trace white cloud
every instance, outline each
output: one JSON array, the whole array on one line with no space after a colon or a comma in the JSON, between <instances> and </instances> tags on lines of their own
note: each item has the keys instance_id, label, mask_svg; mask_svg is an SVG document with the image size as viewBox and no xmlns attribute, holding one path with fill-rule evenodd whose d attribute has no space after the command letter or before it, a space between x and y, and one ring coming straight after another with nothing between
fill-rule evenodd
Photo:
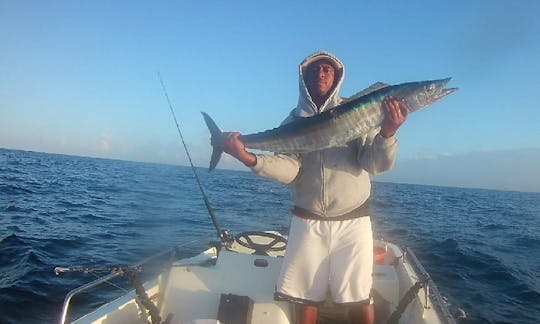
<instances>
[{"instance_id":1,"label":"white cloud","mask_svg":"<svg viewBox=\"0 0 540 324\"><path fill-rule=\"evenodd\" d=\"M112 136L109 134L105 133L101 135L99 141L99 151L103 153L108 153L110 150L110 143L112 140Z\"/></svg>"},{"instance_id":2,"label":"white cloud","mask_svg":"<svg viewBox=\"0 0 540 324\"><path fill-rule=\"evenodd\" d=\"M68 140L67 140L66 136L62 135L63 136L60 136L58 143L60 148L62 149L66 148L68 144Z\"/></svg>"},{"instance_id":3,"label":"white cloud","mask_svg":"<svg viewBox=\"0 0 540 324\"><path fill-rule=\"evenodd\" d=\"M391 182L475 188L540 192L540 148L533 148L529 149L522 149L474 152L460 154L440 155L436 158L430 158L403 160L397 161L393 170L373 178L374 180Z\"/></svg>"}]
</instances>

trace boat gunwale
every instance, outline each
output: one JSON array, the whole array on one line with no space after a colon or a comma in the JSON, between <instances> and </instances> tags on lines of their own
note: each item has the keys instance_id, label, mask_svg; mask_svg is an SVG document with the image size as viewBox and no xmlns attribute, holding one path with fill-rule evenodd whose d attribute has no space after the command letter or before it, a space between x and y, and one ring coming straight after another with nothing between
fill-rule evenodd
<instances>
[{"instance_id":1,"label":"boat gunwale","mask_svg":"<svg viewBox=\"0 0 540 324\"><path fill-rule=\"evenodd\" d=\"M83 292L107 282L120 276L124 275L125 271L119 268L110 273L105 275L71 290L67 293L63 303L61 315L59 322L59 324L65 324L70 306L71 299L75 296ZM147 257L135 264L123 268L132 269L137 269L153 260L169 254L171 255L171 259L178 254L178 248L201 240L204 238L198 238L198 239L189 241L175 246ZM210 250L216 248L210 244L208 248L192 257L191 258L195 258L205 253ZM99 309L99 307L75 320L76 321L87 315L92 313ZM106 302L102 306L113 302L124 295ZM188 260L189 258L177 260L177 262L181 260ZM202 260L201 262L207 262L207 260ZM195 262L192 264L200 264ZM207 236L203 237L207 239ZM174 264L170 265L174 267Z\"/></svg>"},{"instance_id":2,"label":"boat gunwale","mask_svg":"<svg viewBox=\"0 0 540 324\"><path fill-rule=\"evenodd\" d=\"M428 299L429 299L436 312L443 323L448 324L456 324L457 322L451 314L446 304L435 283L432 279L430 275L425 269L411 248L407 247L404 247L404 260L410 264L415 274L419 276L419 281L425 281L423 288L425 296L424 297L425 300L424 307L429 308Z\"/></svg>"},{"instance_id":3,"label":"boat gunwale","mask_svg":"<svg viewBox=\"0 0 540 324\"><path fill-rule=\"evenodd\" d=\"M401 252L401 255L396 255L396 260L402 260L398 263L410 268L405 270L410 275L417 276L416 281L426 281L422 289L424 289L424 301L418 292L416 296L424 308L429 309L430 303L433 307L435 312L442 323L449 324L456 324L457 322L451 314L446 303L429 274L409 247L401 247L395 243L390 242L380 238L375 238L374 243L381 244L387 247L394 246ZM206 249L199 253L187 258L172 260L179 250L177 248L186 244L182 244L158 253L144 259L135 265L127 268L139 267L155 259L163 256L167 254L171 254L171 267L198 265L201 266L208 265L210 261L214 261L218 257L220 248L218 242L211 242ZM118 271L96 279L88 283L69 291L65 298L62 310L62 316L60 320L60 324L64 324L66 320L70 304L71 298L87 290L95 287L115 278L123 275L123 271ZM97 311L103 306L112 304L126 295L123 295L118 298L112 300L74 320L76 322ZM236 251L240 253L247 253L244 251ZM227 249L226 245L221 247Z\"/></svg>"}]
</instances>

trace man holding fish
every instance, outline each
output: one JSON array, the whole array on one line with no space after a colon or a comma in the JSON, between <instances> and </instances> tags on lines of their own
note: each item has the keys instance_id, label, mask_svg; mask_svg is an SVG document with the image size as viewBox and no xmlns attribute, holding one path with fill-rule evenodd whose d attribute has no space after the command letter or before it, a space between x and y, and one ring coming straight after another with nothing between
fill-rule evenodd
<instances>
[{"instance_id":1,"label":"man holding fish","mask_svg":"<svg viewBox=\"0 0 540 324\"><path fill-rule=\"evenodd\" d=\"M380 126L347 143L314 151L297 153L255 154L248 151L240 133L236 132L222 133L219 139L213 139L213 145L236 158L252 169L258 175L291 185L294 205L287 248L276 290L276 299L291 301L297 306L297 323L316 323L318 315L318 306L324 302L329 291L334 302L348 307L351 323L374 323L374 311L371 295L373 260L373 246L369 207L370 184L370 174L377 174L391 169L396 159L398 142L395 135L398 129L406 120L409 110L405 101L386 97L382 102L384 117ZM318 52L307 57L300 65L300 92L298 105L282 124L287 124L299 119L318 115L342 103L343 99L339 95L344 76L344 65L332 53Z\"/></svg>"}]
</instances>

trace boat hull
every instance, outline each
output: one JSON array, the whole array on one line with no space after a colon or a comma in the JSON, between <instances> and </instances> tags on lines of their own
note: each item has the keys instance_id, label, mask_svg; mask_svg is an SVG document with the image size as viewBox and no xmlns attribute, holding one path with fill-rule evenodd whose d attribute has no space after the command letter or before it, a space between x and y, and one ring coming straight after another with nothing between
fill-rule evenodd
<instances>
[{"instance_id":1,"label":"boat hull","mask_svg":"<svg viewBox=\"0 0 540 324\"><path fill-rule=\"evenodd\" d=\"M159 307L161 319L169 318L169 323L224 323L231 322L287 324L294 323L294 309L288 302L274 300L275 283L278 277L284 251L272 252L267 255L252 254L253 250L235 243L231 247L211 248L194 257L175 262L170 269L156 280L145 284L145 289L149 297ZM425 280L424 286L413 294L414 298L408 302L402 313L397 315L399 323L455 323L444 305L440 305L442 300L435 287L421 266L415 265L417 261L411 251L406 253L396 245L382 241L374 241L376 258L374 262L373 285L377 322L384 323L395 314L406 293L415 287L419 280ZM137 302L136 293L132 291L73 322L74 323L144 323L150 319L143 307ZM345 323L347 309L333 304L329 299L321 308L320 323Z\"/></svg>"}]
</instances>

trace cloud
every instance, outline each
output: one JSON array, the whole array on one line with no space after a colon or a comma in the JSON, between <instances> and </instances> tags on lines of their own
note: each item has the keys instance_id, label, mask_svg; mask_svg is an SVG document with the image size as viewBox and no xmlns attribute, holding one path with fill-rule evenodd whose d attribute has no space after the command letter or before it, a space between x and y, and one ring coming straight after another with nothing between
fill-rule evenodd
<instances>
[{"instance_id":1,"label":"cloud","mask_svg":"<svg viewBox=\"0 0 540 324\"><path fill-rule=\"evenodd\" d=\"M58 144L60 149L65 149L67 147L68 143L67 137L63 135L59 137Z\"/></svg>"},{"instance_id":2,"label":"cloud","mask_svg":"<svg viewBox=\"0 0 540 324\"><path fill-rule=\"evenodd\" d=\"M103 153L106 153L110 151L110 142L112 141L112 137L110 134L104 133L106 134L102 134L99 139L99 151Z\"/></svg>"},{"instance_id":3,"label":"cloud","mask_svg":"<svg viewBox=\"0 0 540 324\"><path fill-rule=\"evenodd\" d=\"M374 180L379 181L446 186L479 188L524 191L540 192L540 148L521 149L477 152L449 155L439 155L435 158L429 158L397 161L394 169L384 174L374 177Z\"/></svg>"}]
</instances>

